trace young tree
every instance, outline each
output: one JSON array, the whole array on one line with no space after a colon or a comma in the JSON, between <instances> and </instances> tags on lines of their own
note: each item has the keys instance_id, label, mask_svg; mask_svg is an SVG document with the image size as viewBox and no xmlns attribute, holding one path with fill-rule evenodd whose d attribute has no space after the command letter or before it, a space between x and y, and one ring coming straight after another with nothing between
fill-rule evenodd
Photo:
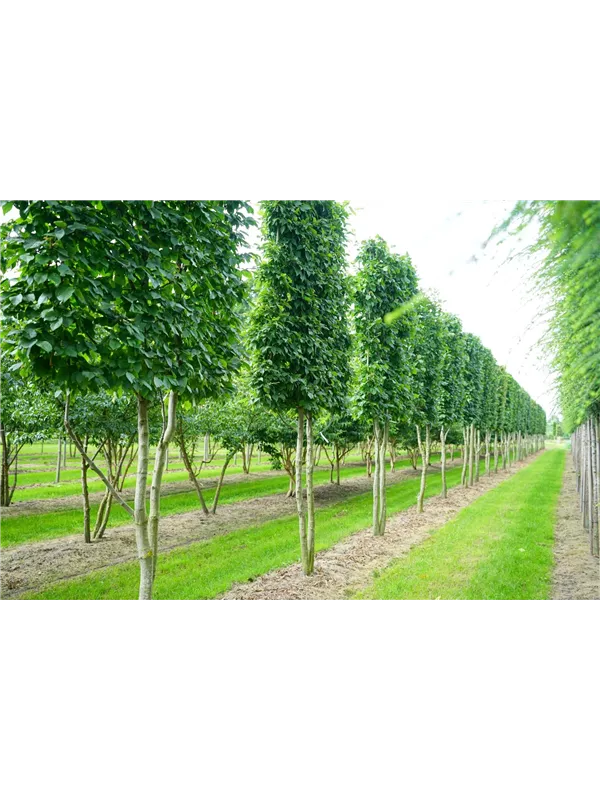
<instances>
[{"instance_id":1,"label":"young tree","mask_svg":"<svg viewBox=\"0 0 600 800\"><path fill-rule=\"evenodd\" d=\"M23 378L17 371L20 365L8 352L3 352L1 362L2 401L0 407L0 440L2 448L0 487L0 506L10 506L17 485L18 465L18 457L24 445L38 442L55 435L60 428L60 417L57 406L51 393L43 391L35 380ZM12 482L10 477L11 469L13 473Z\"/></svg>"},{"instance_id":2,"label":"young tree","mask_svg":"<svg viewBox=\"0 0 600 800\"><path fill-rule=\"evenodd\" d=\"M462 484L473 486L475 477L476 432L479 428L482 404L482 384L483 380L482 361L482 353L483 347L479 338L467 332L464 336L466 359L465 382L465 402L463 416L463 425L465 444L465 449L463 461Z\"/></svg>"},{"instance_id":3,"label":"young tree","mask_svg":"<svg viewBox=\"0 0 600 800\"><path fill-rule=\"evenodd\" d=\"M314 567L315 535L313 483L313 416L321 410L336 411L343 405L349 377L348 352L350 343L346 317L347 303L344 249L348 211L344 205L331 201L269 201L262 204L264 247L264 256L257 274L257 300L251 316L249 341L253 350L253 384L262 403L277 412L292 408L297 412L296 495L303 568L306 575L312 574ZM306 507L302 489L302 463L305 424L306 428Z\"/></svg>"},{"instance_id":4,"label":"young tree","mask_svg":"<svg viewBox=\"0 0 600 800\"><path fill-rule=\"evenodd\" d=\"M354 304L355 310L356 348L358 359L356 404L360 415L373 429L375 457L375 470L373 484L373 535L384 535L386 521L386 465L385 461L390 421L404 415L409 394L410 363L408 342L411 332L411 315L408 308L417 291L417 277L409 255L400 256L391 252L386 242L380 236L362 242L357 258L359 269L355 279Z\"/></svg>"},{"instance_id":5,"label":"young tree","mask_svg":"<svg viewBox=\"0 0 600 800\"><path fill-rule=\"evenodd\" d=\"M81 457L81 475L84 522L84 542L89 543L102 538L108 524L113 498L112 492L106 487L92 529L88 476L91 444L95 453L90 459L96 463L97 456L103 454L106 475L110 484L120 493L123 489L124 483L135 456L137 404L132 394L118 395L105 391L75 395L70 410L70 424L83 446L84 451Z\"/></svg>"},{"instance_id":6,"label":"young tree","mask_svg":"<svg viewBox=\"0 0 600 800\"><path fill-rule=\"evenodd\" d=\"M237 268L248 206L241 202L186 201L100 202L16 201L20 217L5 224L6 234L3 238L3 269L15 270L3 284L3 307L9 331L6 338L17 350L26 367L66 390L65 426L83 458L135 521L140 572L140 599L150 599L156 570L161 486L167 447L174 433L177 402L180 396L202 399L229 385L232 371L239 366L236 307L242 292L242 279ZM138 412L138 461L134 508L129 505L97 464L88 457L69 420L70 394L106 389L135 394ZM149 514L146 499L149 453L149 405L159 394L164 423L157 448L150 490Z\"/></svg>"},{"instance_id":7,"label":"young tree","mask_svg":"<svg viewBox=\"0 0 600 800\"><path fill-rule=\"evenodd\" d=\"M442 498L447 498L446 465L446 443L448 431L462 419L465 400L465 374L466 360L465 343L460 320L456 316L446 313L442 313L440 319L440 371L439 394L437 400L437 416L440 427Z\"/></svg>"},{"instance_id":8,"label":"young tree","mask_svg":"<svg viewBox=\"0 0 600 800\"><path fill-rule=\"evenodd\" d=\"M413 370L412 389L411 418L415 428L422 460L420 489L417 498L417 510L422 513L426 486L426 477L431 451L431 428L438 425L438 408L440 400L443 328L439 306L429 298L423 297L416 307L415 311L414 334L411 342ZM422 426L425 430L425 440L421 434Z\"/></svg>"},{"instance_id":9,"label":"young tree","mask_svg":"<svg viewBox=\"0 0 600 800\"><path fill-rule=\"evenodd\" d=\"M336 473L336 483L340 486L340 466L343 459L361 440L362 430L358 420L354 417L349 408L345 408L342 412L330 415L319 434L326 457L330 465L330 482L334 484L334 468Z\"/></svg>"}]
</instances>

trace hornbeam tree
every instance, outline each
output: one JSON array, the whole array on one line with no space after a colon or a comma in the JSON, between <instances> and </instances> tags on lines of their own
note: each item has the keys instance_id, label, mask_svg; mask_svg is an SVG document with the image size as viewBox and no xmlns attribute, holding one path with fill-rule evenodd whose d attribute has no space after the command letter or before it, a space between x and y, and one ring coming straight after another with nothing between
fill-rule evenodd
<instances>
[{"instance_id":1,"label":"hornbeam tree","mask_svg":"<svg viewBox=\"0 0 600 800\"><path fill-rule=\"evenodd\" d=\"M475 469L476 433L479 427L481 417L483 372L482 355L483 347L478 337L468 333L464 335L465 343L466 359L465 382L465 402L463 416L464 450L462 477L461 481L463 485L473 486L475 478Z\"/></svg>"},{"instance_id":2,"label":"hornbeam tree","mask_svg":"<svg viewBox=\"0 0 600 800\"><path fill-rule=\"evenodd\" d=\"M24 379L19 373L20 363L8 352L2 352L1 373L2 401L0 405L0 439L2 450L0 488L0 506L10 506L17 484L19 454L25 444L41 441L54 435L62 429L60 417L52 393L45 391L32 378Z\"/></svg>"},{"instance_id":3,"label":"hornbeam tree","mask_svg":"<svg viewBox=\"0 0 600 800\"><path fill-rule=\"evenodd\" d=\"M357 258L360 268L356 276L354 297L356 341L358 359L356 404L362 418L373 427L375 468L373 479L373 518L372 527L374 535L381 535L385 532L386 516L386 453L390 421L398 417L406 409L409 396L410 373L409 340L412 328L412 315L410 310L402 311L417 293L417 277L408 253L403 256L392 253L384 240L380 236L362 243Z\"/></svg>"},{"instance_id":4,"label":"hornbeam tree","mask_svg":"<svg viewBox=\"0 0 600 800\"><path fill-rule=\"evenodd\" d=\"M446 498L447 494L446 469L446 443L448 431L462 419L465 400L465 374L466 360L465 343L460 320L456 316L446 313L442 313L440 321L440 378L437 408L438 421L440 426L442 498Z\"/></svg>"},{"instance_id":5,"label":"hornbeam tree","mask_svg":"<svg viewBox=\"0 0 600 800\"><path fill-rule=\"evenodd\" d=\"M269 201L262 204L264 246L263 257L256 276L257 298L250 316L249 342L253 352L253 384L262 403L275 411L291 409L297 414L296 475L295 488L303 569L307 576L314 571L315 534L313 482L314 453L313 416L322 410L333 412L343 408L349 377L349 336L346 316L348 300L345 272L345 247L348 211L344 205L331 201ZM302 486L303 453L305 458L306 506ZM306 450L304 454L305 427L306 431Z\"/></svg>"},{"instance_id":6,"label":"hornbeam tree","mask_svg":"<svg viewBox=\"0 0 600 800\"><path fill-rule=\"evenodd\" d=\"M2 264L6 278L2 284L2 306L6 322L6 344L16 349L24 368L66 390L64 426L85 461L134 520L140 572L140 599L151 599L156 570L161 486L167 448L174 433L178 397L202 398L229 387L232 372L239 366L237 308L244 287L238 266L249 206L240 202L184 201L96 202L16 201L19 217L3 225ZM134 394L137 402L137 476L134 506L129 505L99 466L86 453L82 442L70 423L69 409L71 394L105 389ZM146 497L149 455L149 406L158 398L164 420L157 447L150 489L149 514Z\"/></svg>"},{"instance_id":7,"label":"hornbeam tree","mask_svg":"<svg viewBox=\"0 0 600 800\"><path fill-rule=\"evenodd\" d=\"M431 433L432 428L438 425L438 411L442 373L442 330L441 312L438 304L424 296L416 307L414 317L414 333L411 341L413 370L411 418L416 430L419 449L421 454L421 479L417 502L417 511L422 513L426 486L426 477L430 459L432 438Z\"/></svg>"}]
</instances>

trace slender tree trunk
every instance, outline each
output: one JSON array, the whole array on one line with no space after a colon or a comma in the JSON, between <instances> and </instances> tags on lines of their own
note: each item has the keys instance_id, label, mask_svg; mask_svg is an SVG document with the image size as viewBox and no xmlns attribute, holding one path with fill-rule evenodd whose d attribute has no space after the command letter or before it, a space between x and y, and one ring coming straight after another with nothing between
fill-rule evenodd
<instances>
[{"instance_id":1,"label":"slender tree trunk","mask_svg":"<svg viewBox=\"0 0 600 800\"><path fill-rule=\"evenodd\" d=\"M90 507L87 475L88 467L87 462L82 455L81 462L81 476L82 492L83 512L84 522L83 520L84 543L90 543L91 539L90 512ZM86 436L84 440L84 447L87 451L88 443L88 437Z\"/></svg>"},{"instance_id":2,"label":"slender tree trunk","mask_svg":"<svg viewBox=\"0 0 600 800\"><path fill-rule=\"evenodd\" d=\"M386 453L389 428L389 422L385 421L383 428L383 436L380 449L380 465L379 480L380 484L379 499L379 535L384 535L386 526L387 507L386 484L387 479L385 457Z\"/></svg>"},{"instance_id":3,"label":"slender tree trunk","mask_svg":"<svg viewBox=\"0 0 600 800\"><path fill-rule=\"evenodd\" d=\"M9 447L5 429L3 424L0 424L0 436L2 444L2 464L0 490L0 506L5 507L9 505Z\"/></svg>"},{"instance_id":4,"label":"slender tree trunk","mask_svg":"<svg viewBox=\"0 0 600 800\"><path fill-rule=\"evenodd\" d=\"M223 483L226 470L232 458L232 454L226 454L224 463L219 476L218 482L216 487L212 505L211 509L211 513L215 515Z\"/></svg>"},{"instance_id":5,"label":"slender tree trunk","mask_svg":"<svg viewBox=\"0 0 600 800\"><path fill-rule=\"evenodd\" d=\"M441 497L445 499L447 496L446 465L446 444L445 446L447 432L442 424L440 431L441 457L441 480L442 486L441 493Z\"/></svg>"},{"instance_id":6,"label":"slender tree trunk","mask_svg":"<svg viewBox=\"0 0 600 800\"><path fill-rule=\"evenodd\" d=\"M61 458L62 453L61 449L62 445L62 439L59 435L58 443L58 447L55 478L55 483L59 483L60 481L62 461Z\"/></svg>"},{"instance_id":7,"label":"slender tree trunk","mask_svg":"<svg viewBox=\"0 0 600 800\"><path fill-rule=\"evenodd\" d=\"M417 424L416 428L418 444L421 455L422 462L421 471L421 479L419 492L417 498L417 510L419 513L423 511L424 497L426 486L426 476L429 460L430 438L430 428L428 424L426 426L426 438L424 446L421 439L420 428Z\"/></svg>"},{"instance_id":8,"label":"slender tree trunk","mask_svg":"<svg viewBox=\"0 0 600 800\"><path fill-rule=\"evenodd\" d=\"M469 428L465 426L463 429L463 442L461 482L462 487L467 485L467 463L468 459L467 456L468 450L469 432Z\"/></svg>"},{"instance_id":9,"label":"slender tree trunk","mask_svg":"<svg viewBox=\"0 0 600 800\"><path fill-rule=\"evenodd\" d=\"M158 533L160 514L160 498L162 481L167 451L175 431L177 399L177 395L171 391L168 395L168 405L166 425L156 449L155 460L150 492L150 513L148 523L151 549L153 554L152 561L152 582L155 578L158 553Z\"/></svg>"},{"instance_id":10,"label":"slender tree trunk","mask_svg":"<svg viewBox=\"0 0 600 800\"><path fill-rule=\"evenodd\" d=\"M137 471L134 504L134 512L137 552L140 565L140 573L139 600L151 599L152 593L152 552L148 532L148 519L146 505L146 493L148 473L149 444L148 402L138 394L138 454Z\"/></svg>"},{"instance_id":11,"label":"slender tree trunk","mask_svg":"<svg viewBox=\"0 0 600 800\"><path fill-rule=\"evenodd\" d=\"M472 423L470 427L469 440L469 451L468 458L469 462L468 467L468 484L471 488L474 484L474 458L475 432L474 423Z\"/></svg>"},{"instance_id":12,"label":"slender tree trunk","mask_svg":"<svg viewBox=\"0 0 600 800\"><path fill-rule=\"evenodd\" d=\"M205 501L201 487L188 454L183 435L183 432L180 427L179 444L182 459L190 481L193 485L196 491L204 514L208 515L209 511Z\"/></svg>"},{"instance_id":13,"label":"slender tree trunk","mask_svg":"<svg viewBox=\"0 0 600 800\"><path fill-rule=\"evenodd\" d=\"M310 568L306 528L306 514L304 500L302 478L302 465L304 445L304 408L298 407L296 459L295 467L296 471L296 498L299 527L299 532L303 570L305 575L310 575Z\"/></svg>"},{"instance_id":14,"label":"slender tree trunk","mask_svg":"<svg viewBox=\"0 0 600 800\"><path fill-rule=\"evenodd\" d=\"M339 451L336 445L336 482L338 486L341 485L341 470L340 466L341 464L341 460L339 456Z\"/></svg>"},{"instance_id":15,"label":"slender tree trunk","mask_svg":"<svg viewBox=\"0 0 600 800\"><path fill-rule=\"evenodd\" d=\"M378 419L374 419L373 427L374 437L374 470L372 490L373 495L372 514L372 531L375 536L380 535L380 498L381 484L379 479L380 463L379 452L380 454L381 427Z\"/></svg>"},{"instance_id":16,"label":"slender tree trunk","mask_svg":"<svg viewBox=\"0 0 600 800\"><path fill-rule=\"evenodd\" d=\"M312 416L311 412L306 412L306 464L307 510L307 548L309 571L307 574L312 574L314 570L315 552L315 514L314 501L313 478L314 461L313 446L313 437Z\"/></svg>"},{"instance_id":17,"label":"slender tree trunk","mask_svg":"<svg viewBox=\"0 0 600 800\"><path fill-rule=\"evenodd\" d=\"M480 472L480 461L481 439L481 434L478 428L475 433L476 448L475 451L475 482L479 482Z\"/></svg>"},{"instance_id":18,"label":"slender tree trunk","mask_svg":"<svg viewBox=\"0 0 600 800\"><path fill-rule=\"evenodd\" d=\"M207 432L204 436L203 460L206 464L209 460L210 444L210 437Z\"/></svg>"}]
</instances>

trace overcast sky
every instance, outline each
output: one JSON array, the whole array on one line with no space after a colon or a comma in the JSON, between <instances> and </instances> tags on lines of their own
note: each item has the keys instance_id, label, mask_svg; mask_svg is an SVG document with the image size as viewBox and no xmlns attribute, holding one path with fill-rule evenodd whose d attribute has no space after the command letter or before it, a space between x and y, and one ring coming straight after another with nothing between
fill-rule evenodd
<instances>
[{"instance_id":1,"label":"overcast sky","mask_svg":"<svg viewBox=\"0 0 600 800\"><path fill-rule=\"evenodd\" d=\"M516 246L515 240L509 245L490 244L485 250L481 247L496 224L505 218L516 201L382 200L355 199L349 202L355 213L350 220L355 234L348 247L349 261L353 260L359 241L380 234L395 252L410 254L420 280L420 288L428 293L436 292L444 309L457 315L466 331L476 334L493 353L498 363L505 366L526 391L550 414L555 413L555 394L547 361L538 343L546 330L543 302L531 287L531 262L522 256L507 261L507 257Z\"/></svg>"}]
</instances>

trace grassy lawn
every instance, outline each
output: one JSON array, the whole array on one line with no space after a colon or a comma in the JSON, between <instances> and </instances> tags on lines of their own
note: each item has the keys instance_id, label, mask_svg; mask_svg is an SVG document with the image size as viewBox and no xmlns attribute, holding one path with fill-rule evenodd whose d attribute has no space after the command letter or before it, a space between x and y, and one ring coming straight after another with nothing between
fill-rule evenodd
<instances>
[{"instance_id":1,"label":"grassy lawn","mask_svg":"<svg viewBox=\"0 0 600 800\"><path fill-rule=\"evenodd\" d=\"M226 591L236 582L245 582L269 571L299 561L298 518L294 515L220 536L163 554L159 556L154 595L156 599L210 599ZM136 599L138 594L139 568L135 562L102 570L80 579L62 582L40 593L28 595L31 599ZM372 514L372 493L368 492L316 511L316 551L326 549L347 536L370 525ZM388 488L387 498L388 514L394 514L415 504L420 479L414 478L400 482ZM441 480L438 473L429 477L426 496L431 496L440 492ZM447 473L449 487L460 483L460 468L454 468Z\"/></svg>"},{"instance_id":2,"label":"grassy lawn","mask_svg":"<svg viewBox=\"0 0 600 800\"><path fill-rule=\"evenodd\" d=\"M549 598L553 560L553 542L556 506L561 488L566 450L555 449L547 452L521 471L462 510L455 519L443 526L428 539L382 572L372 585L356 596L362 599L545 599Z\"/></svg>"},{"instance_id":3,"label":"grassy lawn","mask_svg":"<svg viewBox=\"0 0 600 800\"><path fill-rule=\"evenodd\" d=\"M80 533L83 529L83 513L81 508L9 517L2 520L1 537L1 547L15 546L27 542L54 538ZM219 503L226 504L288 491L288 476L277 476L252 479L223 485ZM188 491L164 496L161 501L161 515L165 516L199 509L199 501L195 491ZM115 527L133 522L131 518L124 509L114 503L108 527ZM342 479L359 477L365 474L365 466L342 468L341 473ZM314 473L314 485L329 482L329 470L319 470ZM214 494L214 489L207 489L204 493L207 504L211 504ZM91 511L94 516L99 504L91 504Z\"/></svg>"}]
</instances>

